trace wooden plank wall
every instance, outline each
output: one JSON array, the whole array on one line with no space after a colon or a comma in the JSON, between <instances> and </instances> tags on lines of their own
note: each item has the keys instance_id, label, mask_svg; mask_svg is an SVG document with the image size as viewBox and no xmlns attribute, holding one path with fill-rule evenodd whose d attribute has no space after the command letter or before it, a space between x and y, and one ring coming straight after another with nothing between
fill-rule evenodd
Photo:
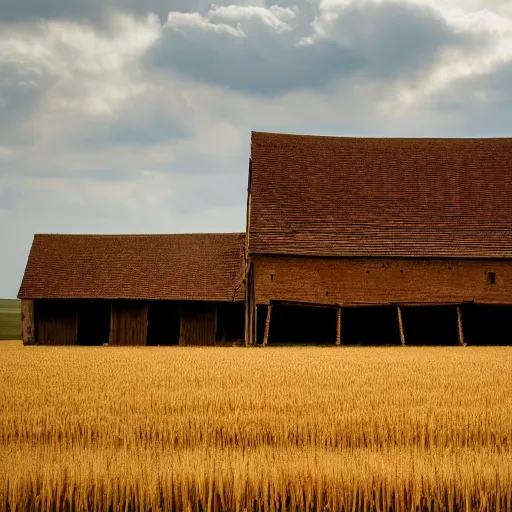
<instances>
[{"instance_id":1,"label":"wooden plank wall","mask_svg":"<svg viewBox=\"0 0 512 512\"><path fill-rule=\"evenodd\" d=\"M21 302L21 310L22 336L23 344L26 345L34 344L36 340L36 329L34 311L34 300L23 299Z\"/></svg>"},{"instance_id":2,"label":"wooden plank wall","mask_svg":"<svg viewBox=\"0 0 512 512\"><path fill-rule=\"evenodd\" d=\"M36 337L37 343L47 345L77 345L78 316L75 302L71 300L59 299L36 300L34 311L36 322Z\"/></svg>"},{"instance_id":3,"label":"wooden plank wall","mask_svg":"<svg viewBox=\"0 0 512 512\"><path fill-rule=\"evenodd\" d=\"M111 324L109 344L121 346L146 345L147 339L148 307L146 303L139 301L116 301L112 303L111 320Z\"/></svg>"},{"instance_id":4,"label":"wooden plank wall","mask_svg":"<svg viewBox=\"0 0 512 512\"><path fill-rule=\"evenodd\" d=\"M180 345L196 345L203 346L216 344L217 319L217 307L215 303L201 303L191 302L193 303L183 305L181 309L180 334Z\"/></svg>"},{"instance_id":5,"label":"wooden plank wall","mask_svg":"<svg viewBox=\"0 0 512 512\"><path fill-rule=\"evenodd\" d=\"M512 263L502 260L440 260L347 258L343 259L257 256L252 256L255 267L255 299L258 304L269 304L270 300L327 304L370 305L398 303L460 303L471 301L482 304L512 304ZM494 285L488 275L494 272Z\"/></svg>"}]
</instances>

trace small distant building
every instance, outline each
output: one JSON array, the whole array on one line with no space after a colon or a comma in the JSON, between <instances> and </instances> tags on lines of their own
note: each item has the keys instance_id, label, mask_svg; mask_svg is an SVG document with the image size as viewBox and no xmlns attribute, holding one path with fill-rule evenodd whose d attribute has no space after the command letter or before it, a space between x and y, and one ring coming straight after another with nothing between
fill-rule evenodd
<instances>
[{"instance_id":1,"label":"small distant building","mask_svg":"<svg viewBox=\"0 0 512 512\"><path fill-rule=\"evenodd\" d=\"M443 139L370 138L308 136L253 132L249 175L246 250L246 338L248 344L282 342L313 342L347 344L381 343L402 344L512 343L512 139Z\"/></svg>"},{"instance_id":2,"label":"small distant building","mask_svg":"<svg viewBox=\"0 0 512 512\"><path fill-rule=\"evenodd\" d=\"M244 308L243 267L244 233L222 234L122 235L35 235L19 294L22 304L22 336L25 344L73 345L205 345L230 344L244 339Z\"/></svg>"}]
</instances>

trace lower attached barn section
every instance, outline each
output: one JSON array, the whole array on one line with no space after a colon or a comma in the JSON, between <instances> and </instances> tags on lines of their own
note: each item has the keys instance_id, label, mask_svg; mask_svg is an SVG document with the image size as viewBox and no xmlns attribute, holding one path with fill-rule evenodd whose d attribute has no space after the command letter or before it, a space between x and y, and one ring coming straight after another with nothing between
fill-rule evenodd
<instances>
[{"instance_id":1,"label":"lower attached barn section","mask_svg":"<svg viewBox=\"0 0 512 512\"><path fill-rule=\"evenodd\" d=\"M109 344L114 346L157 345L214 345L231 344L243 340L244 332L244 314L243 303L227 303L183 301L157 301L78 299L44 299L26 300L22 301L22 336L25 344L57 345L82 345L89 346Z\"/></svg>"}]
</instances>

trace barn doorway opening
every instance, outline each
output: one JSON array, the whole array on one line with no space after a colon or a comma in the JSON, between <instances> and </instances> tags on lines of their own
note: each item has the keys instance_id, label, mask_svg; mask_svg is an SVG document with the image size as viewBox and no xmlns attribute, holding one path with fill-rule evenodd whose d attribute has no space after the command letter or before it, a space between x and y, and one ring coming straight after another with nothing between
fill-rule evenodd
<instances>
[{"instance_id":1,"label":"barn doorway opening","mask_svg":"<svg viewBox=\"0 0 512 512\"><path fill-rule=\"evenodd\" d=\"M156 300L148 303L148 318L147 345L151 346L166 345L178 345L180 333L180 308L178 303L173 301L162 301Z\"/></svg>"},{"instance_id":2,"label":"barn doorway opening","mask_svg":"<svg viewBox=\"0 0 512 512\"><path fill-rule=\"evenodd\" d=\"M410 307L402 307L403 325L406 345L454 346L459 344L458 331L457 311L456 306L412 306Z\"/></svg>"},{"instance_id":3,"label":"barn doorway opening","mask_svg":"<svg viewBox=\"0 0 512 512\"><path fill-rule=\"evenodd\" d=\"M336 338L336 324L337 320L335 308L317 307L294 305L287 305L275 304L272 308L269 332L268 345L284 345L288 344L301 345L334 345ZM258 306L257 313L257 343L262 344L263 340L268 306Z\"/></svg>"},{"instance_id":4,"label":"barn doorway opening","mask_svg":"<svg viewBox=\"0 0 512 512\"><path fill-rule=\"evenodd\" d=\"M78 306L78 333L77 337L78 345L87 346L99 346L109 343L111 315L111 305L109 301L103 300L80 300Z\"/></svg>"},{"instance_id":5,"label":"barn doorway opening","mask_svg":"<svg viewBox=\"0 0 512 512\"><path fill-rule=\"evenodd\" d=\"M242 302L232 302L230 303L219 303L217 306L217 326L216 339L219 344L227 343L231 344L235 342L239 342L243 343L244 339L244 326L245 304Z\"/></svg>"},{"instance_id":6,"label":"barn doorway opening","mask_svg":"<svg viewBox=\"0 0 512 512\"><path fill-rule=\"evenodd\" d=\"M512 314L512 306L478 305L464 305L462 308L462 316L465 342L469 345L480 345L484 346L493 345L512 345L512 326L511 322Z\"/></svg>"},{"instance_id":7,"label":"barn doorway opening","mask_svg":"<svg viewBox=\"0 0 512 512\"><path fill-rule=\"evenodd\" d=\"M380 306L370 307L344 307L342 310L342 328L341 345L361 345L365 346L376 345L400 345L400 337L398 320L396 307Z\"/></svg>"}]
</instances>

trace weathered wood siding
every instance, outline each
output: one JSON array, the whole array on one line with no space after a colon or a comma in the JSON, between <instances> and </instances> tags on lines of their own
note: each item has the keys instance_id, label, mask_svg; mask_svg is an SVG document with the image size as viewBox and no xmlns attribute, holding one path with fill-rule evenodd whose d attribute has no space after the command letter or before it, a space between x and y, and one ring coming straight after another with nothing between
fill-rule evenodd
<instances>
[{"instance_id":1,"label":"weathered wood siding","mask_svg":"<svg viewBox=\"0 0 512 512\"><path fill-rule=\"evenodd\" d=\"M36 328L36 337L37 343L45 345L73 345L77 344L78 319L76 303L72 300L58 299L49 299L47 300L36 300L34 309Z\"/></svg>"},{"instance_id":2,"label":"weathered wood siding","mask_svg":"<svg viewBox=\"0 0 512 512\"><path fill-rule=\"evenodd\" d=\"M191 303L189 304L184 304L181 309L180 336L180 345L216 345L217 318L216 303Z\"/></svg>"},{"instance_id":3,"label":"weathered wood siding","mask_svg":"<svg viewBox=\"0 0 512 512\"><path fill-rule=\"evenodd\" d=\"M410 304L433 303L459 303L470 301L481 304L512 304L512 263L505 260L387 259L383 258L375 259L353 258L338 259L265 256L253 256L255 271L254 275L255 299L258 304L267 304L274 300L323 304L371 305L397 303ZM489 273L494 273L495 282L491 285Z\"/></svg>"},{"instance_id":4,"label":"weathered wood siding","mask_svg":"<svg viewBox=\"0 0 512 512\"><path fill-rule=\"evenodd\" d=\"M36 331L34 311L34 300L29 300L25 299L21 301L21 315L22 333L21 333L24 346L25 345L34 344L36 340Z\"/></svg>"},{"instance_id":5,"label":"weathered wood siding","mask_svg":"<svg viewBox=\"0 0 512 512\"><path fill-rule=\"evenodd\" d=\"M110 337L109 342L110 345L146 345L147 339L148 307L146 303L137 301L117 301L112 304Z\"/></svg>"}]
</instances>

